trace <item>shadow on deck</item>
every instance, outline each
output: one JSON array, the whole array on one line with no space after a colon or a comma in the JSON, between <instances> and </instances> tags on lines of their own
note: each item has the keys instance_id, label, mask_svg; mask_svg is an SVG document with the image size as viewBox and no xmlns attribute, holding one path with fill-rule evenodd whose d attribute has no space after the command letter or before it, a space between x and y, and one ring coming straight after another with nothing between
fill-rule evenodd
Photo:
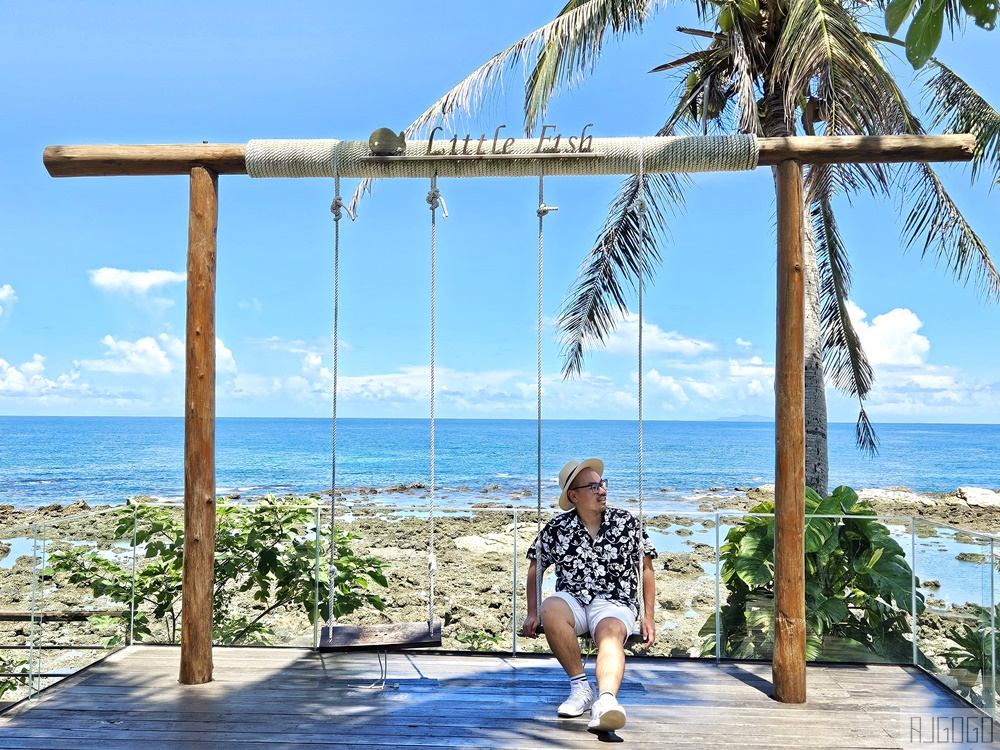
<instances>
[{"instance_id":1,"label":"shadow on deck","mask_svg":"<svg viewBox=\"0 0 1000 750\"><path fill-rule=\"evenodd\" d=\"M794 706L772 701L769 664L631 658L619 698L628 711L628 725L616 734L600 736L587 733L586 718L558 719L554 712L568 690L564 675L551 657L409 653L388 655L388 680L383 691L367 687L380 676L375 654L318 654L308 650L249 648L215 649L215 681L202 687L177 684L179 648L138 646L128 648L0 715L0 748L42 748L46 750L207 748L526 748L594 748L616 741L633 748L884 748L941 747L1000 748L1000 730L992 742L993 724L917 669L891 666L809 666L807 704Z\"/></svg>"}]
</instances>

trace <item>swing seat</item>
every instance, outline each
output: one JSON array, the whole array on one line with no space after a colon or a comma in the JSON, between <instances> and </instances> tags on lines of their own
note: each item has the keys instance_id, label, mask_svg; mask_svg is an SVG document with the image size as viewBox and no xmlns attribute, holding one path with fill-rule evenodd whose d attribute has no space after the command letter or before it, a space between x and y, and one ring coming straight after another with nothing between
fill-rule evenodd
<instances>
[{"instance_id":1,"label":"swing seat","mask_svg":"<svg viewBox=\"0 0 1000 750\"><path fill-rule=\"evenodd\" d=\"M441 646L441 622L434 622L432 628L425 622L383 624L373 625L335 625L331 628L325 625L322 629L318 652L374 651L394 651Z\"/></svg>"}]
</instances>

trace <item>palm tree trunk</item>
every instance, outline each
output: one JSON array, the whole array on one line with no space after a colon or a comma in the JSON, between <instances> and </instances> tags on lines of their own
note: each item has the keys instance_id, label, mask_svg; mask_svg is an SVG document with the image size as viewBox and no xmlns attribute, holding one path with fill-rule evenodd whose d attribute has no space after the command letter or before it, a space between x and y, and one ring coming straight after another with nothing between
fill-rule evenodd
<instances>
[{"instance_id":1,"label":"palm tree trunk","mask_svg":"<svg viewBox=\"0 0 1000 750\"><path fill-rule=\"evenodd\" d=\"M803 230L804 260L803 277L805 297L804 341L805 391L805 474L806 486L810 487L822 497L827 495L829 471L827 434L827 414L820 314L819 276L815 237L809 207L804 204Z\"/></svg>"}]
</instances>

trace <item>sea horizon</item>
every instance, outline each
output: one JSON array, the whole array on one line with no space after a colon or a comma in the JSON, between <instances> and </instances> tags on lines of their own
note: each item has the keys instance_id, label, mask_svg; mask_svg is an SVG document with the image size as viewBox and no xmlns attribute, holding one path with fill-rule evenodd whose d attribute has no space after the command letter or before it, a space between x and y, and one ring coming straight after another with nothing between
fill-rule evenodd
<instances>
[{"instance_id":1,"label":"sea horizon","mask_svg":"<svg viewBox=\"0 0 1000 750\"><path fill-rule=\"evenodd\" d=\"M119 504L139 495L174 501L183 496L183 417L35 416L0 416L0 504L28 507L84 501L90 505ZM846 484L857 489L905 487L916 492L946 494L962 486L1000 488L1000 470L992 456L1000 439L1000 424L884 423L875 426L881 440L880 455L871 459L855 447L853 423L829 423L830 487ZM774 422L761 421L644 420L643 499L681 507L705 495L734 493L774 482ZM218 494L248 498L266 495L311 494L330 489L332 462L331 417L218 417L216 421L216 477ZM442 501L457 505L484 501L532 505L537 487L537 420L502 418L445 418L436 420L435 483ZM338 418L337 487L343 489L384 488L429 482L429 420L425 418ZM637 420L542 420L543 501L547 505L558 496L557 474L565 460L602 456L615 500L637 499L639 492ZM381 494L379 502L417 503L420 498Z\"/></svg>"}]
</instances>

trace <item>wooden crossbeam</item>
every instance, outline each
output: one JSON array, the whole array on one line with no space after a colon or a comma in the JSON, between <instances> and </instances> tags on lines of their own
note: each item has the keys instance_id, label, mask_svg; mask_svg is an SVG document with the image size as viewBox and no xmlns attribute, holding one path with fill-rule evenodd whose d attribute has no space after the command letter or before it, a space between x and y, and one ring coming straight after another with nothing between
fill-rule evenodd
<instances>
[{"instance_id":1,"label":"wooden crossbeam","mask_svg":"<svg viewBox=\"0 0 1000 750\"><path fill-rule=\"evenodd\" d=\"M189 175L194 167L203 166L218 174L246 174L245 144L197 144L119 145L50 145L44 150L43 163L52 177L172 175ZM974 135L947 135L851 136L809 136L759 139L759 166L772 166L789 159L795 159L805 164L846 163L881 163L970 161L976 146Z\"/></svg>"}]
</instances>

